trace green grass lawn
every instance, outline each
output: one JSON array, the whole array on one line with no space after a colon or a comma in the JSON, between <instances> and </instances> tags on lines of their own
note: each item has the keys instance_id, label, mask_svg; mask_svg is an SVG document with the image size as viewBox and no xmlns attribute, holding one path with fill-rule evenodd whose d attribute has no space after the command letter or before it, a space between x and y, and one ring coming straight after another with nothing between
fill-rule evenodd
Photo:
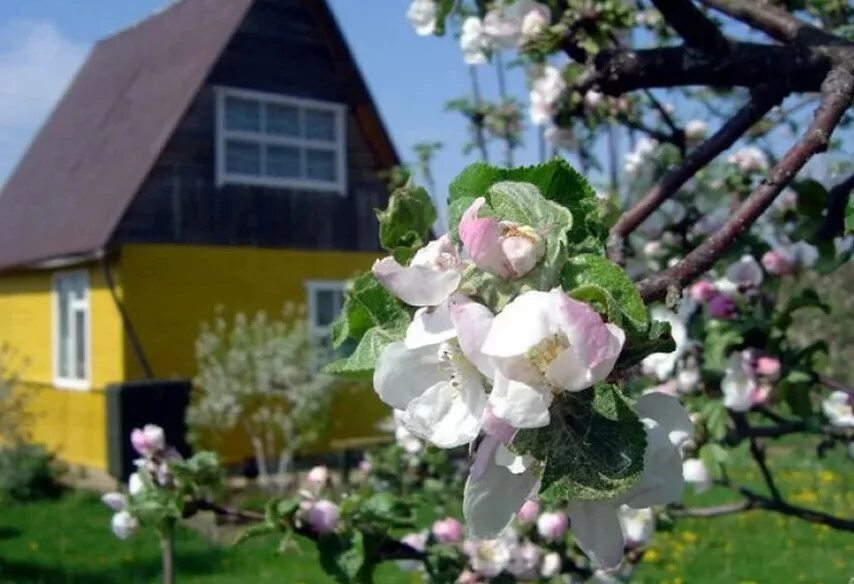
<instances>
[{"instance_id":1,"label":"green grass lawn","mask_svg":"<svg viewBox=\"0 0 854 584\"><path fill-rule=\"evenodd\" d=\"M773 583L846 584L854 574L854 534L839 532L759 510L744 514L710 519L680 520L672 531L658 533L636 574L635 582L676 584L713 583ZM0 584L143 584L159 582L159 547L153 533L144 531L130 541L116 541L109 529L110 511L91 495L72 493L59 500L0 508ZM321 573L313 547L304 541L300 553L277 554L275 539L249 541L237 548L214 545L195 532L183 528L176 543L179 583L217 584L243 583L324 584L331 581ZM838 450L820 465L809 452L786 442L773 444L772 460L782 488L792 502L844 516L854 516L854 464ZM742 452L732 470L733 477L760 490L763 484ZM412 575L403 574L392 565L384 565L376 577L377 584L402 584L415 582ZM700 495L688 494L687 503L694 505L709 505L731 500L726 492L716 489Z\"/></svg>"}]
</instances>

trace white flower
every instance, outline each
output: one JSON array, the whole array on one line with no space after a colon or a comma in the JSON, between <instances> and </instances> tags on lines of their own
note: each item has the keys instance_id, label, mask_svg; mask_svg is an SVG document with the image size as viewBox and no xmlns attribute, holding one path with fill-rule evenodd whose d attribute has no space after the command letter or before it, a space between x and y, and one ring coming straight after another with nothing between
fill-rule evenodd
<instances>
[{"instance_id":1,"label":"white flower","mask_svg":"<svg viewBox=\"0 0 854 584\"><path fill-rule=\"evenodd\" d=\"M127 511L123 510L114 514L111 521L111 528L116 537L123 540L130 538L137 532L139 525L138 520Z\"/></svg>"},{"instance_id":2,"label":"white flower","mask_svg":"<svg viewBox=\"0 0 854 584\"><path fill-rule=\"evenodd\" d=\"M544 556L540 570L540 573L543 578L552 578L560 573L562 566L562 561L560 555L556 552L550 552Z\"/></svg>"},{"instance_id":3,"label":"white flower","mask_svg":"<svg viewBox=\"0 0 854 584\"><path fill-rule=\"evenodd\" d=\"M407 267L402 266L391 256L376 261L372 269L374 275L381 284L400 300L412 306L435 306L446 300L451 293L455 291L460 282L463 265L458 251L448 236L445 235L431 242L417 252Z\"/></svg>"},{"instance_id":4,"label":"white flower","mask_svg":"<svg viewBox=\"0 0 854 584\"><path fill-rule=\"evenodd\" d=\"M570 501L567 507L571 529L579 546L596 566L607 569L618 566L623 557L624 539L617 509L624 504L636 509L671 503L680 499L684 484L679 446L693 434L693 426L687 413L676 398L662 393L650 393L640 397L634 406L646 429L647 437L643 472L637 483L624 495L615 499L595 501Z\"/></svg>"},{"instance_id":5,"label":"white flower","mask_svg":"<svg viewBox=\"0 0 854 584\"><path fill-rule=\"evenodd\" d=\"M751 255L746 254L738 261L730 265L726 271L726 280L739 289L757 288L762 282L764 277L762 268L755 258ZM729 287L725 286L720 290L726 292Z\"/></svg>"},{"instance_id":6,"label":"white flower","mask_svg":"<svg viewBox=\"0 0 854 584\"><path fill-rule=\"evenodd\" d=\"M686 482L692 484L697 492L702 492L709 489L712 485L712 479L710 474L703 461L697 458L693 458L683 461L683 477Z\"/></svg>"},{"instance_id":7,"label":"white flower","mask_svg":"<svg viewBox=\"0 0 854 584\"><path fill-rule=\"evenodd\" d=\"M489 539L497 536L504 531L524 504L536 490L539 479L529 467L532 461L530 457L515 456L506 447L491 436L485 436L478 448L472 468L464 489L463 511L469 530L475 537Z\"/></svg>"},{"instance_id":8,"label":"white flower","mask_svg":"<svg viewBox=\"0 0 854 584\"><path fill-rule=\"evenodd\" d=\"M407 17L417 34L423 36L432 35L436 30L438 6L434 0L413 0L407 12Z\"/></svg>"},{"instance_id":9,"label":"white flower","mask_svg":"<svg viewBox=\"0 0 854 584\"><path fill-rule=\"evenodd\" d=\"M507 49L526 43L544 31L550 23L551 16L550 9L545 5L533 0L518 0L510 4L506 4L491 10L485 15L483 23L484 30L494 45L500 48Z\"/></svg>"},{"instance_id":10,"label":"white flower","mask_svg":"<svg viewBox=\"0 0 854 584\"><path fill-rule=\"evenodd\" d=\"M423 442L409 431L404 423L405 413L399 410L394 410L393 417L395 442L400 446L409 454L415 454L419 452L423 449Z\"/></svg>"},{"instance_id":11,"label":"white flower","mask_svg":"<svg viewBox=\"0 0 854 584\"><path fill-rule=\"evenodd\" d=\"M479 18L472 16L465 19L462 25L460 40L460 45L463 52L464 62L470 65L484 64L487 60L486 51L491 48L489 38L484 31L483 24Z\"/></svg>"},{"instance_id":12,"label":"white flower","mask_svg":"<svg viewBox=\"0 0 854 584\"><path fill-rule=\"evenodd\" d=\"M700 373L696 366L692 366L684 369L679 372L677 376L677 384L679 392L684 393L693 393L697 387L700 380Z\"/></svg>"},{"instance_id":13,"label":"white flower","mask_svg":"<svg viewBox=\"0 0 854 584\"><path fill-rule=\"evenodd\" d=\"M854 408L851 398L847 392L838 390L833 392L826 398L822 401L822 411L828 419L831 425L842 428L849 428L854 427Z\"/></svg>"},{"instance_id":14,"label":"white flower","mask_svg":"<svg viewBox=\"0 0 854 584\"><path fill-rule=\"evenodd\" d=\"M549 292L533 291L525 292L513 300L494 319L482 347L482 353L493 358L498 368L489 400L495 415L518 428L542 427L549 423L549 410L554 394L566 391L581 391L605 379L611 372L623 346L625 334L618 326L604 322L591 307L570 297L559 288Z\"/></svg>"},{"instance_id":15,"label":"white flower","mask_svg":"<svg viewBox=\"0 0 854 584\"><path fill-rule=\"evenodd\" d=\"M469 540L464 543L463 548L465 552L469 557L471 568L478 573L489 578L495 577L505 569L510 561L512 550L518 543L518 536L514 530L509 528L493 539Z\"/></svg>"},{"instance_id":16,"label":"white flower","mask_svg":"<svg viewBox=\"0 0 854 584\"><path fill-rule=\"evenodd\" d=\"M142 492L146 487L145 483L139 473L133 473L129 476L128 483L128 490L129 494L133 496L138 494Z\"/></svg>"},{"instance_id":17,"label":"white flower","mask_svg":"<svg viewBox=\"0 0 854 584\"><path fill-rule=\"evenodd\" d=\"M480 352L481 341L493 317L487 308L457 294L451 301L453 308L445 304L432 310L424 309L418 311L409 327L404 341L391 343L384 349L377 362L373 378L375 391L385 403L406 413L400 415L408 429L416 435L443 448L450 448L471 442L479 433L486 400L486 393L477 364L487 367L490 363Z\"/></svg>"},{"instance_id":18,"label":"white flower","mask_svg":"<svg viewBox=\"0 0 854 584\"><path fill-rule=\"evenodd\" d=\"M685 125L685 135L688 140L693 141L698 141L704 138L708 130L707 124L702 120L696 119L692 119Z\"/></svg>"},{"instance_id":19,"label":"white flower","mask_svg":"<svg viewBox=\"0 0 854 584\"><path fill-rule=\"evenodd\" d=\"M755 373L750 364L750 357L747 351L733 353L729 358L725 374L721 382L721 388L724 398L723 403L729 409L736 412L745 412L751 409L759 397L759 390Z\"/></svg>"},{"instance_id":20,"label":"white flower","mask_svg":"<svg viewBox=\"0 0 854 584\"><path fill-rule=\"evenodd\" d=\"M626 154L624 158L624 169L626 173L632 176L637 176L649 157L654 153L658 146L658 141L645 137L637 141L634 149Z\"/></svg>"},{"instance_id":21,"label":"white flower","mask_svg":"<svg viewBox=\"0 0 854 584\"><path fill-rule=\"evenodd\" d=\"M729 163L737 165L742 172L763 171L767 169L769 165L767 155L760 149L753 146L748 146L740 149L733 154L728 159Z\"/></svg>"},{"instance_id":22,"label":"white flower","mask_svg":"<svg viewBox=\"0 0 854 584\"><path fill-rule=\"evenodd\" d=\"M596 108L604 99L604 94L598 91L590 89L586 92L583 98L584 106L591 110Z\"/></svg>"},{"instance_id":23,"label":"white flower","mask_svg":"<svg viewBox=\"0 0 854 584\"><path fill-rule=\"evenodd\" d=\"M625 540L628 544L636 546L644 544L648 542L655 530L655 516L652 509L648 507L646 508L634 509L626 505L622 505L618 510L618 514L623 535Z\"/></svg>"},{"instance_id":24,"label":"white flower","mask_svg":"<svg viewBox=\"0 0 854 584\"><path fill-rule=\"evenodd\" d=\"M541 75L533 81L530 96L530 113L532 121L537 125L543 125L550 121L556 112L556 105L567 86L559 69L550 65L543 67Z\"/></svg>"},{"instance_id":25,"label":"white flower","mask_svg":"<svg viewBox=\"0 0 854 584\"><path fill-rule=\"evenodd\" d=\"M690 315L688 303L686 301L680 309L679 314L675 314L663 306L656 306L651 309L651 316L653 320L670 323L671 333L677 346L671 353L654 353L644 358L641 364L645 375L654 375L660 381L666 380L674 373L677 364L692 344L687 332L686 321Z\"/></svg>"},{"instance_id":26,"label":"white flower","mask_svg":"<svg viewBox=\"0 0 854 584\"><path fill-rule=\"evenodd\" d=\"M326 486L329 479L329 472L327 467L321 465L311 468L306 477L306 481L313 489L320 489Z\"/></svg>"},{"instance_id":27,"label":"white flower","mask_svg":"<svg viewBox=\"0 0 854 584\"><path fill-rule=\"evenodd\" d=\"M539 569L543 550L538 546L529 541L525 541L515 546L511 549L510 559L505 570L520 580L529 580L536 579L540 571Z\"/></svg>"},{"instance_id":28,"label":"white flower","mask_svg":"<svg viewBox=\"0 0 854 584\"><path fill-rule=\"evenodd\" d=\"M109 507L114 511L118 512L126 509L127 505L127 498L124 494L116 492L110 492L103 495L101 499L103 503Z\"/></svg>"},{"instance_id":29,"label":"white flower","mask_svg":"<svg viewBox=\"0 0 854 584\"><path fill-rule=\"evenodd\" d=\"M528 5L529 7L523 14L521 29L521 35L520 42L524 43L532 40L547 29L551 21L551 12L549 7L539 2L526 2L523 0L519 5Z\"/></svg>"}]
</instances>

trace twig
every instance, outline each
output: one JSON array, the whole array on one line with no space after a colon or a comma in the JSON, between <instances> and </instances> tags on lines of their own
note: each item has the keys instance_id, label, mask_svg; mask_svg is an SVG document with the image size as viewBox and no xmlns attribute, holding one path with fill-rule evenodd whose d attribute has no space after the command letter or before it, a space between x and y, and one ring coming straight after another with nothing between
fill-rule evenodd
<instances>
[{"instance_id":1,"label":"twig","mask_svg":"<svg viewBox=\"0 0 854 584\"><path fill-rule=\"evenodd\" d=\"M714 51L726 51L728 47L728 41L717 26L700 10L695 6L691 0L652 0L653 5L657 8L667 22L685 41L688 46Z\"/></svg>"},{"instance_id":2,"label":"twig","mask_svg":"<svg viewBox=\"0 0 854 584\"><path fill-rule=\"evenodd\" d=\"M781 91L764 88L754 93L750 101L734 116L714 134L690 153L680 165L670 170L629 210L622 215L611 229L612 238L617 239L620 247L623 239L631 233L665 201L673 195L700 170L734 143L782 99Z\"/></svg>"},{"instance_id":3,"label":"twig","mask_svg":"<svg viewBox=\"0 0 854 584\"><path fill-rule=\"evenodd\" d=\"M684 517L698 517L707 518L740 513L749 510L753 507L750 500L741 501L706 507L674 507L671 511L674 515Z\"/></svg>"},{"instance_id":4,"label":"twig","mask_svg":"<svg viewBox=\"0 0 854 584\"><path fill-rule=\"evenodd\" d=\"M735 425L736 431L743 435L747 436L751 455L759 468L768 489L775 501L782 501L782 496L776 484L772 474L767 464L764 450L757 440L757 437L750 432L751 427L744 413L730 412L731 417Z\"/></svg>"},{"instance_id":5,"label":"twig","mask_svg":"<svg viewBox=\"0 0 854 584\"><path fill-rule=\"evenodd\" d=\"M814 154L826 150L831 134L854 98L854 74L846 68L840 67L832 70L823 83L821 101L806 132L798 142L789 149L783 157L771 170L768 177L751 194L718 232L714 234L674 266L639 283L638 290L646 302L663 299L669 290L680 292L684 287L710 268L726 251L760 216Z\"/></svg>"}]
</instances>

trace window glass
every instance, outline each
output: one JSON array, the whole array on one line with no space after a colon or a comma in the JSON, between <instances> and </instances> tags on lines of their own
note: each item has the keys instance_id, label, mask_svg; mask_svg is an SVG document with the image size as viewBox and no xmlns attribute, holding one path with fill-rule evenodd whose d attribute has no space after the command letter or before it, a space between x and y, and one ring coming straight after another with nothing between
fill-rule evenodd
<instances>
[{"instance_id":1,"label":"window glass","mask_svg":"<svg viewBox=\"0 0 854 584\"><path fill-rule=\"evenodd\" d=\"M88 351L88 315L89 307L87 295L88 279L86 273L62 273L55 276L54 285L56 308L55 315L56 321L54 325L55 331L54 350L55 374L59 382L87 381L89 356Z\"/></svg>"},{"instance_id":2,"label":"window glass","mask_svg":"<svg viewBox=\"0 0 854 584\"><path fill-rule=\"evenodd\" d=\"M300 150L296 147L288 146L271 146L267 146L267 175L275 177L286 177L297 178L301 176Z\"/></svg>"},{"instance_id":3,"label":"window glass","mask_svg":"<svg viewBox=\"0 0 854 584\"><path fill-rule=\"evenodd\" d=\"M275 135L298 137L300 136L299 112L298 107L278 104L267 104L266 117L266 132L270 134Z\"/></svg>"},{"instance_id":4,"label":"window glass","mask_svg":"<svg viewBox=\"0 0 854 584\"><path fill-rule=\"evenodd\" d=\"M58 283L57 297L58 307L57 316L58 320L57 327L57 344L58 376L66 378L70 376L70 336L71 336L69 323L70 317L70 296L67 283L61 280Z\"/></svg>"},{"instance_id":5,"label":"window glass","mask_svg":"<svg viewBox=\"0 0 854 584\"><path fill-rule=\"evenodd\" d=\"M75 320L74 324L75 332L74 343L75 365L75 376L78 380L87 378L86 369L87 350L86 343L86 315L84 310L78 310L74 312Z\"/></svg>"},{"instance_id":6,"label":"window glass","mask_svg":"<svg viewBox=\"0 0 854 584\"><path fill-rule=\"evenodd\" d=\"M336 180L336 156L335 152L329 150L311 149L306 149L306 174L308 178L332 182Z\"/></svg>"},{"instance_id":7,"label":"window glass","mask_svg":"<svg viewBox=\"0 0 854 584\"><path fill-rule=\"evenodd\" d=\"M314 325L318 327L326 327L332 324L341 308L341 300L342 294L341 290L321 289L316 291L315 296L315 321Z\"/></svg>"},{"instance_id":8,"label":"window glass","mask_svg":"<svg viewBox=\"0 0 854 584\"><path fill-rule=\"evenodd\" d=\"M335 125L336 117L334 113L330 111L321 110L305 109L305 138L316 140L335 141L336 137Z\"/></svg>"},{"instance_id":9,"label":"window glass","mask_svg":"<svg viewBox=\"0 0 854 584\"><path fill-rule=\"evenodd\" d=\"M260 144L251 142L234 140L228 140L226 144L226 170L231 173L247 175L261 175L261 149Z\"/></svg>"},{"instance_id":10,"label":"window glass","mask_svg":"<svg viewBox=\"0 0 854 584\"><path fill-rule=\"evenodd\" d=\"M225 104L225 125L226 129L230 130L250 132L257 132L261 130L261 114L260 103L255 100L246 99L235 97L227 97Z\"/></svg>"}]
</instances>

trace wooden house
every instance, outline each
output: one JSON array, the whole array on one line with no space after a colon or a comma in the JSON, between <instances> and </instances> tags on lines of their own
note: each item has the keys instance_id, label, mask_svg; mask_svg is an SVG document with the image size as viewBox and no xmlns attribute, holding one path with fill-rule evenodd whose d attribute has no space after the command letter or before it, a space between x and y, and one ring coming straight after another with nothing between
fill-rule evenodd
<instances>
[{"instance_id":1,"label":"wooden house","mask_svg":"<svg viewBox=\"0 0 854 584\"><path fill-rule=\"evenodd\" d=\"M190 378L195 372L194 343L201 322L212 318L215 305L234 311L277 313L287 300L307 304L312 334L324 335L340 306L343 281L369 266L379 253L374 209L385 205L386 190L380 173L399 163L397 154L331 10L323 0L180 0L161 12L98 43L0 193L0 343L7 343L27 362L21 381L35 415L33 435L69 462L103 470L107 464L109 415L104 391L108 385L147 378ZM373 434L382 409L373 395L363 394L338 404L333 441Z\"/></svg>"}]
</instances>

